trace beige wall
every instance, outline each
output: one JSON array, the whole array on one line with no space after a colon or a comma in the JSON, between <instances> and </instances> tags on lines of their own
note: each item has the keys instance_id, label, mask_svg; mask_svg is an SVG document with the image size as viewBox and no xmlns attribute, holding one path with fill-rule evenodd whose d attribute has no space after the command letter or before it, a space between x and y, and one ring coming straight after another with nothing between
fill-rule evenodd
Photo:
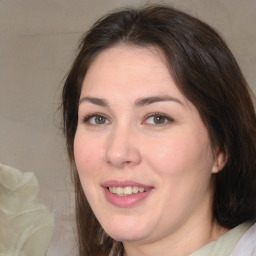
<instances>
[{"instance_id":1,"label":"beige wall","mask_svg":"<svg viewBox=\"0 0 256 256\"><path fill-rule=\"evenodd\" d=\"M54 236L47 256L63 255L72 255L72 247L74 242L72 236L72 200L70 201L68 195L72 195L66 158L60 132L58 128L58 116L56 112L60 99L60 85L72 61L79 38L92 22L107 11L115 7L140 4L146 1L123 0L7 0L0 0L0 129L0 162L13 166L22 170L35 172L40 182L40 198L54 213L56 217L56 226ZM170 3L206 21L217 29L226 39L241 66L250 85L256 92L256 27L255 23L256 9L256 0L172 0L164 2Z\"/></svg>"}]
</instances>

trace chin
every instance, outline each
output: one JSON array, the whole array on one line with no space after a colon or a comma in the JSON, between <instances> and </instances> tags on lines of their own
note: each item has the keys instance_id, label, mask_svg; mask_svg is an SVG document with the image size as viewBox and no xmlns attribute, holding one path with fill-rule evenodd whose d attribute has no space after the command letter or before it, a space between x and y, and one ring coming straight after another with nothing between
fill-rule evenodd
<instances>
[{"instance_id":1,"label":"chin","mask_svg":"<svg viewBox=\"0 0 256 256\"><path fill-rule=\"evenodd\" d=\"M138 241L146 239L145 238L145 237L139 234L123 234L118 232L114 232L112 233L108 233L110 237L117 241L122 242L134 242Z\"/></svg>"},{"instance_id":2,"label":"chin","mask_svg":"<svg viewBox=\"0 0 256 256\"><path fill-rule=\"evenodd\" d=\"M111 227L107 227L104 229L107 234L115 240L118 241L125 242L123 241L129 242L143 240L148 237L149 231L146 229L142 227L138 227L138 224L136 228L135 229L134 225L120 225L116 224L118 225L114 225Z\"/></svg>"}]
</instances>

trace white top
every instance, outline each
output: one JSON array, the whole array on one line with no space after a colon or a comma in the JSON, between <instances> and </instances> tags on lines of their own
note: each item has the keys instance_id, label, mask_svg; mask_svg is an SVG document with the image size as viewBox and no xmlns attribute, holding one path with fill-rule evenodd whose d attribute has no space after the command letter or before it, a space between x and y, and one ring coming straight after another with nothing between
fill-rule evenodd
<instances>
[{"instance_id":1,"label":"white top","mask_svg":"<svg viewBox=\"0 0 256 256\"><path fill-rule=\"evenodd\" d=\"M256 256L256 223L250 227L244 234L238 242L232 251L231 256Z\"/></svg>"},{"instance_id":2,"label":"white top","mask_svg":"<svg viewBox=\"0 0 256 256\"><path fill-rule=\"evenodd\" d=\"M189 255L192 256L248 256L256 256L256 224L252 225L252 223L245 223L241 224L227 232L216 240L204 246L195 252Z\"/></svg>"}]
</instances>

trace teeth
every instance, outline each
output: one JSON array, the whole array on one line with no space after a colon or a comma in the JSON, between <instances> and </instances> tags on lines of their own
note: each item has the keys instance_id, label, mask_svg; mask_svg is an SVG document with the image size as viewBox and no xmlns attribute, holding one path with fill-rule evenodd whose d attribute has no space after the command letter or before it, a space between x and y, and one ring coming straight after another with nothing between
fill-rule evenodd
<instances>
[{"instance_id":1,"label":"teeth","mask_svg":"<svg viewBox=\"0 0 256 256\"><path fill-rule=\"evenodd\" d=\"M123 193L123 188L119 187L117 187L115 193L118 194L123 194L124 192Z\"/></svg>"},{"instance_id":2,"label":"teeth","mask_svg":"<svg viewBox=\"0 0 256 256\"><path fill-rule=\"evenodd\" d=\"M139 192L139 188L137 187L133 187L132 193L133 192L134 193L138 193Z\"/></svg>"},{"instance_id":3,"label":"teeth","mask_svg":"<svg viewBox=\"0 0 256 256\"><path fill-rule=\"evenodd\" d=\"M131 186L127 186L129 187L125 187L123 190L123 192L125 195L129 195L133 193L133 190Z\"/></svg>"},{"instance_id":4,"label":"teeth","mask_svg":"<svg viewBox=\"0 0 256 256\"><path fill-rule=\"evenodd\" d=\"M144 188L139 188L139 192L144 192Z\"/></svg>"},{"instance_id":5,"label":"teeth","mask_svg":"<svg viewBox=\"0 0 256 256\"><path fill-rule=\"evenodd\" d=\"M143 193L141 192L147 191L147 190L141 187L135 187L137 186L131 187L133 186L129 186L125 187L110 187L108 188L110 192L119 196L125 196L138 193Z\"/></svg>"}]
</instances>

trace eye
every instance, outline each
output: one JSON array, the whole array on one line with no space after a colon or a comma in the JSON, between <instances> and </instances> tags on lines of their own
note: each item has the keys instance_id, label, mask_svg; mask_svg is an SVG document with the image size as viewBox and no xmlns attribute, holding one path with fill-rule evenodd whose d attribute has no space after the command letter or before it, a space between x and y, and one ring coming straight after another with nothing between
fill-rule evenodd
<instances>
[{"instance_id":1,"label":"eye","mask_svg":"<svg viewBox=\"0 0 256 256\"><path fill-rule=\"evenodd\" d=\"M91 114L87 116L83 119L84 124L85 123L87 123L91 125L102 125L110 123L110 122L104 115L98 114Z\"/></svg>"},{"instance_id":2,"label":"eye","mask_svg":"<svg viewBox=\"0 0 256 256\"><path fill-rule=\"evenodd\" d=\"M155 113L148 115L145 121L147 124L154 125L164 125L170 122L171 122L175 121L170 117L164 114L158 113Z\"/></svg>"}]
</instances>

